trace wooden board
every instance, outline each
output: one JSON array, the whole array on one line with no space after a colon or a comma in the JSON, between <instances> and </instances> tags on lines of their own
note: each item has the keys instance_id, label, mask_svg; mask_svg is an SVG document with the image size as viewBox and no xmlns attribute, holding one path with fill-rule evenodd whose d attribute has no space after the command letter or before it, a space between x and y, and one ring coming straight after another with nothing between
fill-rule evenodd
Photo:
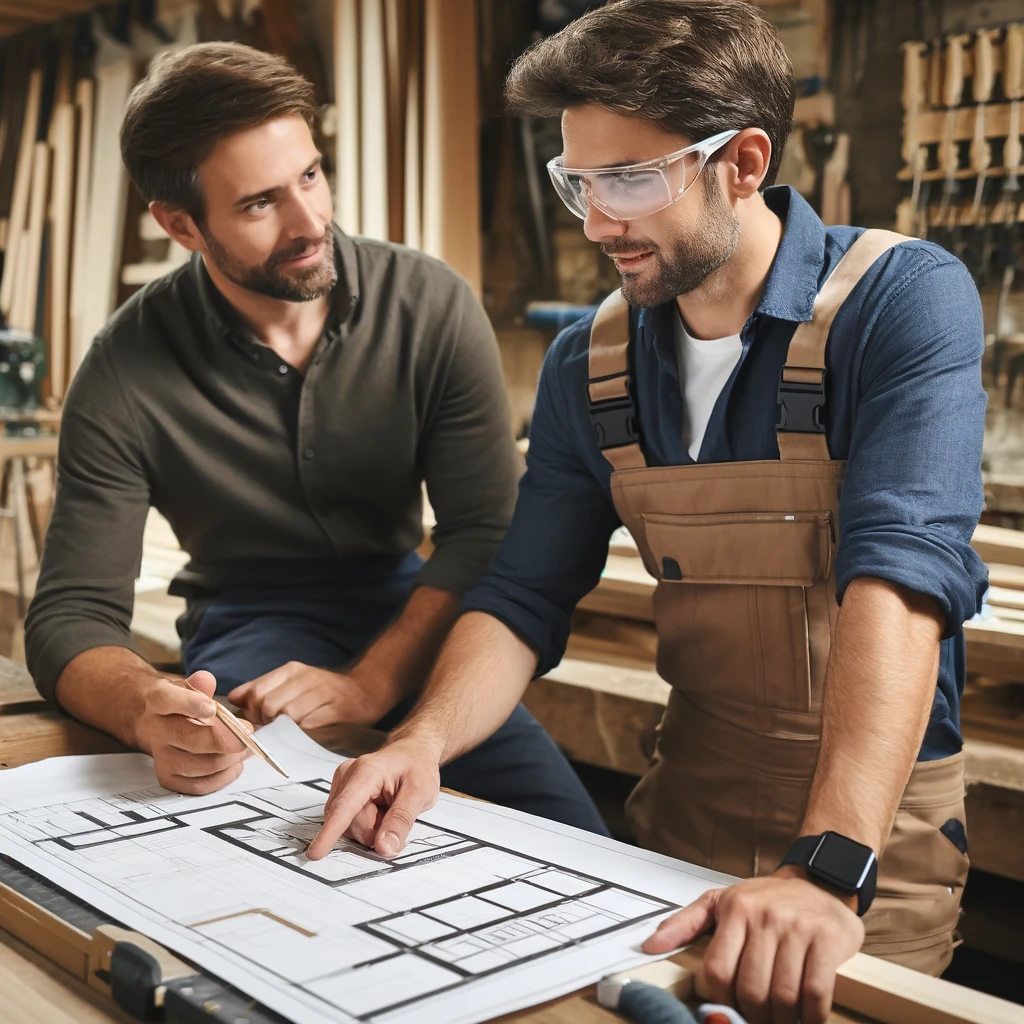
<instances>
[{"instance_id":1,"label":"wooden board","mask_svg":"<svg viewBox=\"0 0 1024 1024\"><path fill-rule=\"evenodd\" d=\"M479 298L481 291L481 256L479 174L479 98L477 61L466 57L478 51L476 4L455 4L441 0L424 0L423 185L423 250L450 264L468 280Z\"/></svg>"},{"instance_id":2,"label":"wooden board","mask_svg":"<svg viewBox=\"0 0 1024 1024\"><path fill-rule=\"evenodd\" d=\"M21 266L21 239L26 230L32 174L32 165L43 80L43 71L37 68L30 73L17 161L6 242L6 255L2 280L0 284L0 310L5 318L9 318L15 295L16 280Z\"/></svg>"},{"instance_id":3,"label":"wooden board","mask_svg":"<svg viewBox=\"0 0 1024 1024\"><path fill-rule=\"evenodd\" d=\"M38 141L34 146L30 205L28 222L19 251L19 269L15 281L15 293L12 299L9 321L11 326L30 331L34 330L40 271L40 262L49 195L50 151L47 141Z\"/></svg>"},{"instance_id":4,"label":"wooden board","mask_svg":"<svg viewBox=\"0 0 1024 1024\"><path fill-rule=\"evenodd\" d=\"M994 562L1024 567L1024 532L985 525L980 525L976 528L971 545L986 563Z\"/></svg>"},{"instance_id":5,"label":"wooden board","mask_svg":"<svg viewBox=\"0 0 1024 1024\"><path fill-rule=\"evenodd\" d=\"M421 7L419 3L411 3L406 26L407 44L405 70L405 117L404 126L403 169L404 191L403 195L404 219L403 242L414 249L422 246L422 185L423 181L422 152L423 113L422 106L422 28Z\"/></svg>"},{"instance_id":6,"label":"wooden board","mask_svg":"<svg viewBox=\"0 0 1024 1024\"><path fill-rule=\"evenodd\" d=\"M75 106L69 102L62 102L55 107L50 135L50 143L53 153L53 174L50 213L50 266L51 282L50 333L48 340L48 363L51 397L58 401L62 400L66 384L66 376L69 317L71 242L74 177L75 140Z\"/></svg>"},{"instance_id":7,"label":"wooden board","mask_svg":"<svg viewBox=\"0 0 1024 1024\"><path fill-rule=\"evenodd\" d=\"M90 197L87 228L88 250L78 336L75 340L75 368L96 334L103 328L115 306L120 270L127 192L127 174L121 159L118 138L125 102L136 78L135 58L131 52L106 35L99 34L95 73L95 131L90 177L95 186Z\"/></svg>"},{"instance_id":8,"label":"wooden board","mask_svg":"<svg viewBox=\"0 0 1024 1024\"><path fill-rule=\"evenodd\" d=\"M360 166L360 128L359 0L335 0L334 15L335 43L334 47L335 69L334 77L337 120L335 159L336 175L336 202L335 216L340 227L349 234L359 234L361 229Z\"/></svg>"},{"instance_id":9,"label":"wooden board","mask_svg":"<svg viewBox=\"0 0 1024 1024\"><path fill-rule=\"evenodd\" d=\"M383 0L360 0L360 137L361 235L383 240L389 240L387 86Z\"/></svg>"},{"instance_id":10,"label":"wooden board","mask_svg":"<svg viewBox=\"0 0 1024 1024\"><path fill-rule=\"evenodd\" d=\"M72 376L80 363L91 340L84 335L85 293L89 270L89 248L88 227L92 158L94 83L91 78L82 78L77 82L75 90L75 104L77 124L73 235L72 240L73 246L69 303L69 334L68 379Z\"/></svg>"}]
</instances>

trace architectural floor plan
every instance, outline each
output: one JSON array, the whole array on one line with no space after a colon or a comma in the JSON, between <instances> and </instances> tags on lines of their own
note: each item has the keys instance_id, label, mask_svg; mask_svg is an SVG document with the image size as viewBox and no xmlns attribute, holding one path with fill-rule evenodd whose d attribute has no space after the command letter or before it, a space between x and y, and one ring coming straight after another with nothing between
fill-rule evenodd
<instances>
[{"instance_id":1,"label":"architectural floor plan","mask_svg":"<svg viewBox=\"0 0 1024 1024\"><path fill-rule=\"evenodd\" d=\"M532 983L537 991L529 1003L548 998L561 972L601 974L639 960L632 947L666 915L714 883L715 875L694 876L674 867L686 885L662 885L667 861L658 857L650 886L635 883L655 864L647 853L642 864L619 864L628 848L598 839L599 856L582 856L593 843L578 832L509 812L447 797L415 825L403 854L391 861L345 839L323 861L308 861L303 852L318 829L330 783L330 764L309 756L311 744L295 727L274 725L281 743L273 748L300 781L281 781L248 769L234 786L210 797L188 798L157 788L82 793L48 802L39 795L11 799L17 790L2 786L21 770L0 776L0 849L298 1021L449 1021L486 1019L496 1006L506 1010ZM138 762L132 755L106 755Z\"/></svg>"}]
</instances>

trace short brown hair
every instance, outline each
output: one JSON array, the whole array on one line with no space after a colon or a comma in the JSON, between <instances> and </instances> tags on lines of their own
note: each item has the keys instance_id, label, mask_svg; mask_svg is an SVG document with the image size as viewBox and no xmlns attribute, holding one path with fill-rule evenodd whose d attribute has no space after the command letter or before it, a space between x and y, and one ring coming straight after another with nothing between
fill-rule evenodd
<instances>
[{"instance_id":1,"label":"short brown hair","mask_svg":"<svg viewBox=\"0 0 1024 1024\"><path fill-rule=\"evenodd\" d=\"M772 142L771 160L763 185L773 184L792 124L795 94L792 64L772 24L746 0L612 0L604 6L591 11L556 34L534 44L515 63L506 82L506 97L515 111L547 117L572 107L594 102L618 113L654 121L666 131L684 135L695 143L725 130L760 127Z\"/></svg>"},{"instance_id":2,"label":"short brown hair","mask_svg":"<svg viewBox=\"0 0 1024 1024\"><path fill-rule=\"evenodd\" d=\"M215 42L197 44L154 60L146 77L134 87L128 99L120 132L121 156L137 188L146 202L159 201L183 208L201 223L206 212L197 169L222 137L286 115L301 116L312 129L315 110L314 87L281 57L240 44Z\"/></svg>"}]
</instances>

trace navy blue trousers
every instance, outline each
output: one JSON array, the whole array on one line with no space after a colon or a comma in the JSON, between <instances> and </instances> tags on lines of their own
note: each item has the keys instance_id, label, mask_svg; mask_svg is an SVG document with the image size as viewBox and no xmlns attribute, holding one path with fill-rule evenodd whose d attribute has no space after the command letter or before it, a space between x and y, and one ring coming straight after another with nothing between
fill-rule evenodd
<instances>
[{"instance_id":1,"label":"navy blue trousers","mask_svg":"<svg viewBox=\"0 0 1024 1024\"><path fill-rule=\"evenodd\" d=\"M215 675L219 694L292 661L337 670L349 665L398 614L407 599L422 560L414 553L401 558L377 558L343 564L321 561L258 563L235 567L226 586L211 601L192 606L178 627L183 637L182 659L186 675L203 669ZM531 714L520 703L503 726L485 742L441 770L441 785L493 802L604 835L609 834L599 812L565 757ZM390 730L410 708L411 700L394 709L377 725Z\"/></svg>"}]
</instances>

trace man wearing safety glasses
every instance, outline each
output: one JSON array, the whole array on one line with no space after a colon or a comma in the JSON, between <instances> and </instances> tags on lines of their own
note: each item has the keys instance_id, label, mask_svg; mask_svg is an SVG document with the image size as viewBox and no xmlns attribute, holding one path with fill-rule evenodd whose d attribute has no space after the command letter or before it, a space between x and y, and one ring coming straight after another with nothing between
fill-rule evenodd
<instances>
[{"instance_id":1,"label":"man wearing safety glasses","mask_svg":"<svg viewBox=\"0 0 1024 1024\"><path fill-rule=\"evenodd\" d=\"M980 460L985 403L980 377L983 334L979 297L963 265L935 245L885 232L825 226L792 188L772 187L793 112L793 69L774 31L753 6L736 0L620 0L597 9L531 49L513 68L507 89L514 108L534 114L561 113L564 153L548 167L557 193L619 270L622 289L554 342L542 371L525 476L511 527L489 571L471 590L418 706L381 751L340 768L311 857L322 856L343 831L392 855L438 791L438 767L490 735L519 699L531 677L549 670L563 654L573 608L600 578L610 533L627 525L657 586L658 671L673 687L653 764L629 800L630 819L641 845L746 879L710 892L660 926L644 948L663 953L715 927L705 964L712 996L736 1003L751 1023L826 1020L837 967L859 949L937 975L949 963L967 865L958 705L966 668L962 623L978 610L986 573L969 543L982 506Z\"/></svg>"}]
</instances>

